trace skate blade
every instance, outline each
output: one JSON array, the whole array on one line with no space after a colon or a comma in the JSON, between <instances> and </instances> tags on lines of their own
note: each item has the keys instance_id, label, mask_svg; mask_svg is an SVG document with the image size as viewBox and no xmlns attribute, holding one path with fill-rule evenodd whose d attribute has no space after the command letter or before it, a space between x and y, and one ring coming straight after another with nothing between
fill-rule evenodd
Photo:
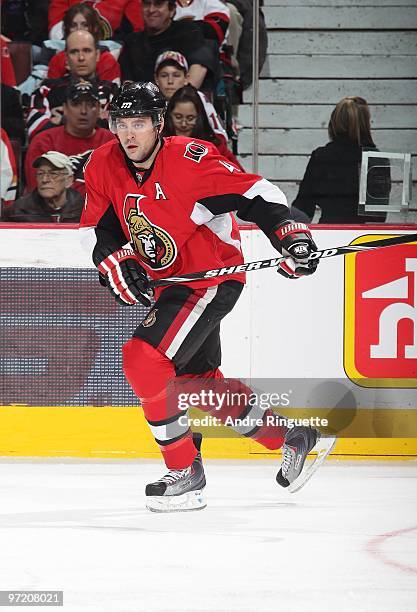
<instances>
[{"instance_id":1,"label":"skate blade","mask_svg":"<svg viewBox=\"0 0 417 612\"><path fill-rule=\"evenodd\" d=\"M322 437L311 451L317 451L316 457L309 463L305 465L301 473L295 481L289 485L287 489L290 493L294 493L300 490L314 474L335 446L336 441L336 437Z\"/></svg>"},{"instance_id":2,"label":"skate blade","mask_svg":"<svg viewBox=\"0 0 417 612\"><path fill-rule=\"evenodd\" d=\"M158 513L181 512L200 510L204 509L207 505L203 494L203 490L201 489L175 496L148 496L146 499L146 506L149 511Z\"/></svg>"}]
</instances>

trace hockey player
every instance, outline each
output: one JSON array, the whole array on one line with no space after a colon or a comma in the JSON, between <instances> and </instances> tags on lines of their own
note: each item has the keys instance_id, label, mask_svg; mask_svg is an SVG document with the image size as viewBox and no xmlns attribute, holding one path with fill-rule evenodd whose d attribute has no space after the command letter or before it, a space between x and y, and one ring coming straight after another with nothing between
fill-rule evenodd
<instances>
[{"instance_id":1,"label":"hockey player","mask_svg":"<svg viewBox=\"0 0 417 612\"><path fill-rule=\"evenodd\" d=\"M150 307L149 281L221 266L233 266L243 263L238 227L231 213L235 210L241 219L256 223L268 237L275 248L286 257L278 271L291 279L315 272L317 263L307 258L316 247L308 226L288 220L287 200L281 190L259 176L242 172L219 155L210 143L183 137L161 138L167 101L155 84L145 83L125 83L110 107L111 128L118 138L93 151L85 170L86 202L80 225L83 241L89 245L103 285L107 286L120 305L143 304ZM181 409L168 399L171 381L196 377L221 384L219 323L233 308L246 282L243 273L156 289L154 306L123 348L123 365L125 376L141 402L147 420L169 471L163 478L146 486L147 508L160 512L199 509L205 506L203 494L205 479L200 450L201 435L192 433ZM268 424L273 411L254 406L235 404L215 411L223 423L227 416L246 416L257 425L252 427L236 426L237 431L270 449L283 448L283 461L277 477L279 485L288 486L301 477L306 456L315 446L320 436L317 430L307 427L288 428ZM236 388L241 390L242 384L236 380Z\"/></svg>"}]
</instances>

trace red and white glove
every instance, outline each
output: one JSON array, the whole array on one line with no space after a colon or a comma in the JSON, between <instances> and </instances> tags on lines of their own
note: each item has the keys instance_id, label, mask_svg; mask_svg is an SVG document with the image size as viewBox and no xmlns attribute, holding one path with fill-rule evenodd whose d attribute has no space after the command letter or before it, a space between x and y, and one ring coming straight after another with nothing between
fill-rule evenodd
<instances>
[{"instance_id":1,"label":"red and white glove","mask_svg":"<svg viewBox=\"0 0 417 612\"><path fill-rule=\"evenodd\" d=\"M146 306L150 306L151 304L148 291L149 287L149 281L145 271L133 249L129 248L121 248L106 257L97 267L106 285L110 290L118 303L125 306L140 303Z\"/></svg>"},{"instance_id":2,"label":"red and white glove","mask_svg":"<svg viewBox=\"0 0 417 612\"><path fill-rule=\"evenodd\" d=\"M271 243L286 259L279 264L277 271L287 278L295 279L304 276L313 274L317 268L318 260L308 260L311 253L318 250L307 225L303 223L289 220L287 220L276 226L270 236Z\"/></svg>"}]
</instances>

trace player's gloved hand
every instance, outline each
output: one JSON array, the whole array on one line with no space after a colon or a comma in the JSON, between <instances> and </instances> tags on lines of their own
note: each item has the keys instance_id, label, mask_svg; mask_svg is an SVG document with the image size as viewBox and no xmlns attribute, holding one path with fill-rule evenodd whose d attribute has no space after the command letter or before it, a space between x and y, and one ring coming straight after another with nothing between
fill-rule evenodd
<instances>
[{"instance_id":1,"label":"player's gloved hand","mask_svg":"<svg viewBox=\"0 0 417 612\"><path fill-rule=\"evenodd\" d=\"M148 291L149 287L149 282L146 273L134 251L130 248L121 248L108 256L97 266L101 277L114 296L117 302L122 305L133 305L139 302L146 306L150 306L151 304Z\"/></svg>"},{"instance_id":2,"label":"player's gloved hand","mask_svg":"<svg viewBox=\"0 0 417 612\"><path fill-rule=\"evenodd\" d=\"M277 271L287 278L295 279L306 275L310 275L314 273L318 264L318 260L308 260L311 253L318 250L307 225L303 223L289 220L286 220L276 226L270 236L271 243L286 259L279 264Z\"/></svg>"}]
</instances>

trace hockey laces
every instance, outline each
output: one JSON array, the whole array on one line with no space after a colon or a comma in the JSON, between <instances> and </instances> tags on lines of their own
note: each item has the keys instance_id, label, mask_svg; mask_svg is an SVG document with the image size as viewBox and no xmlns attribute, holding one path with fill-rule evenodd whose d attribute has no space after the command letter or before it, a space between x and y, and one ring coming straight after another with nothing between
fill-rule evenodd
<instances>
[{"instance_id":1,"label":"hockey laces","mask_svg":"<svg viewBox=\"0 0 417 612\"><path fill-rule=\"evenodd\" d=\"M170 471L164 476L160 479L160 482L164 482L168 484L171 484L190 474L191 470L191 468L189 467L184 469L178 470L172 470Z\"/></svg>"},{"instance_id":2,"label":"hockey laces","mask_svg":"<svg viewBox=\"0 0 417 612\"><path fill-rule=\"evenodd\" d=\"M282 470L282 474L285 475L289 470L293 459L293 455L292 450L288 446L284 446L283 451L283 457L281 469Z\"/></svg>"}]
</instances>

